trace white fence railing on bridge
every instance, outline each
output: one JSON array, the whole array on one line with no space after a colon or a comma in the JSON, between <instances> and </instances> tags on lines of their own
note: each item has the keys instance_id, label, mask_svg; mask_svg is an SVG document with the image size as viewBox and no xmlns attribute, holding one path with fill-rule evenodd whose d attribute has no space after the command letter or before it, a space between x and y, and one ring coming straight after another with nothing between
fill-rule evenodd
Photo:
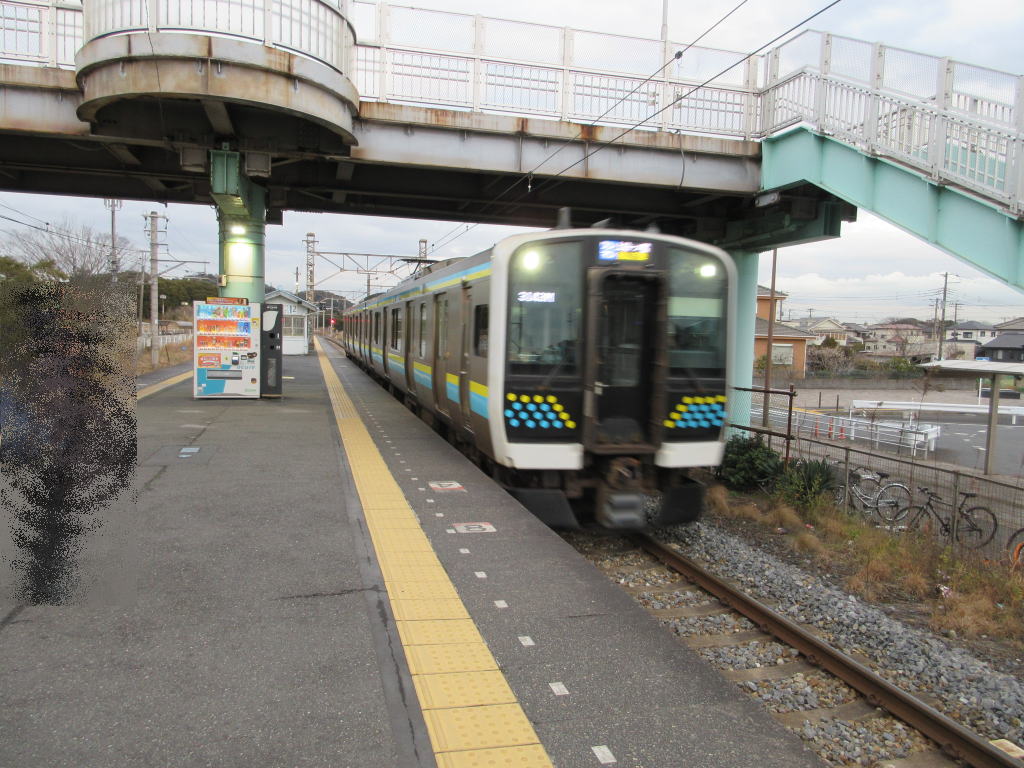
<instances>
[{"instance_id":1,"label":"white fence railing on bridge","mask_svg":"<svg viewBox=\"0 0 1024 768\"><path fill-rule=\"evenodd\" d=\"M646 80L686 44L354 0L93 0L83 28L80 5L54 0L0 0L0 61L70 67L83 39L136 31L188 31L236 37L281 47L320 61L349 75L365 99L618 125L750 139L766 137L801 124L879 156L891 157L938 180L972 190L1015 214L1024 209L1024 79L1017 75L812 30L801 33L763 55L747 58L740 52L694 46L657 76ZM359 35L355 46L346 16Z\"/></svg>"}]
</instances>

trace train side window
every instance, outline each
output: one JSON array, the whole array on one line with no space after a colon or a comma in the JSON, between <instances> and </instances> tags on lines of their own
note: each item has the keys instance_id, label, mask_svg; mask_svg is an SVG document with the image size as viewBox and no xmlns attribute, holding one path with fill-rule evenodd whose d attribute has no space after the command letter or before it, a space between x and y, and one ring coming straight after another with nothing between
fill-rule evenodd
<instances>
[{"instance_id":1,"label":"train side window","mask_svg":"<svg viewBox=\"0 0 1024 768\"><path fill-rule=\"evenodd\" d=\"M401 351L401 335L402 325L401 310L398 308L394 308L391 314L391 348L397 351Z\"/></svg>"},{"instance_id":2,"label":"train side window","mask_svg":"<svg viewBox=\"0 0 1024 768\"><path fill-rule=\"evenodd\" d=\"M371 341L376 344L380 344L380 312L375 312L373 315L373 324Z\"/></svg>"},{"instance_id":3,"label":"train side window","mask_svg":"<svg viewBox=\"0 0 1024 768\"><path fill-rule=\"evenodd\" d=\"M427 351L426 340L427 342L427 314L426 303L422 302L419 306L419 356L421 359L426 357Z\"/></svg>"},{"instance_id":4,"label":"train side window","mask_svg":"<svg viewBox=\"0 0 1024 768\"><path fill-rule=\"evenodd\" d=\"M474 354L477 356L486 357L488 348L489 306L485 304L483 305L477 305L474 309Z\"/></svg>"}]
</instances>

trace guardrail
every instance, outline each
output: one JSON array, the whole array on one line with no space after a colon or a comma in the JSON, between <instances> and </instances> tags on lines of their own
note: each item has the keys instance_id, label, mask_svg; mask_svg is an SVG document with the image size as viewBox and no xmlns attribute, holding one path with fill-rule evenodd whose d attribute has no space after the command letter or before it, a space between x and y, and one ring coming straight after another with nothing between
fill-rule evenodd
<instances>
[{"instance_id":1,"label":"guardrail","mask_svg":"<svg viewBox=\"0 0 1024 768\"><path fill-rule=\"evenodd\" d=\"M1021 76L823 32L806 31L761 55L654 40L357 0L344 6L324 0L96 0L90 4L83 31L80 5L51 0L0 0L0 60L69 67L83 40L129 32L202 32L251 40L291 50L323 62L352 77L362 98L619 125L760 140L799 124L834 137L872 155L888 157L919 170L934 180L972 190L1016 215L1024 209L1024 80Z\"/></svg>"},{"instance_id":2,"label":"guardrail","mask_svg":"<svg viewBox=\"0 0 1024 768\"><path fill-rule=\"evenodd\" d=\"M851 418L855 411L889 411L905 413L936 412L959 413L972 413L986 415L990 412L990 407L986 405L908 402L853 400L850 405L849 410ZM1011 424L1016 425L1018 416L1024 416L1024 406L998 406L998 416L1011 416Z\"/></svg>"}]
</instances>

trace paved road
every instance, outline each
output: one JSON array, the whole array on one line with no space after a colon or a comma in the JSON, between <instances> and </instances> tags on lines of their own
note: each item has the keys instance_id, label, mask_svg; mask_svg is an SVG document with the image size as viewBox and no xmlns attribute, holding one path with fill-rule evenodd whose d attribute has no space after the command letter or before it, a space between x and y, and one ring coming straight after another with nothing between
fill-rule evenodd
<instances>
[{"instance_id":1,"label":"paved road","mask_svg":"<svg viewBox=\"0 0 1024 768\"><path fill-rule=\"evenodd\" d=\"M988 427L984 421L962 419L955 421L926 418L927 423L940 425L942 430L935 454L937 460L977 469L984 469ZM1017 425L1001 424L997 429L996 455L993 470L997 474L1012 476L1024 475L1024 422Z\"/></svg>"}]
</instances>

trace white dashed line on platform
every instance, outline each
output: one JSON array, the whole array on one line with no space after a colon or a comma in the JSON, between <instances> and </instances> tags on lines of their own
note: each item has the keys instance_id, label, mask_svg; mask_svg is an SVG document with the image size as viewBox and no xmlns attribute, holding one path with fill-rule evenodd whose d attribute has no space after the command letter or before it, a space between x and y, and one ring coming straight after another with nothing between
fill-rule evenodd
<instances>
[{"instance_id":1,"label":"white dashed line on platform","mask_svg":"<svg viewBox=\"0 0 1024 768\"><path fill-rule=\"evenodd\" d=\"M601 764L613 764L617 762L613 754L607 746L601 745L592 747L592 750Z\"/></svg>"},{"instance_id":2,"label":"white dashed line on platform","mask_svg":"<svg viewBox=\"0 0 1024 768\"><path fill-rule=\"evenodd\" d=\"M563 683L559 682L553 682L548 685L556 696L561 696L568 695L568 689Z\"/></svg>"}]
</instances>

